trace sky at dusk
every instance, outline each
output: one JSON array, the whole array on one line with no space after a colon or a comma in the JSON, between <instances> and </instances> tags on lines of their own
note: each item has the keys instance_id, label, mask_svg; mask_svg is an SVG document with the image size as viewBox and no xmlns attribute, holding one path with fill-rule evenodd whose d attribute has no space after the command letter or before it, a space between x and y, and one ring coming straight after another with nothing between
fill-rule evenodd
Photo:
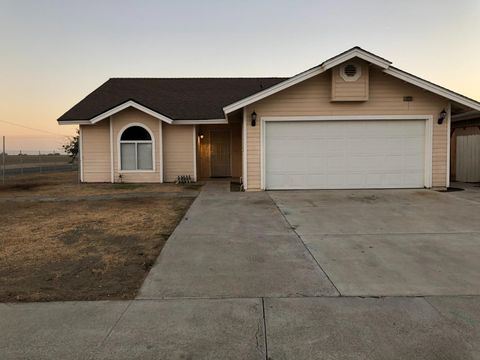
<instances>
[{"instance_id":1,"label":"sky at dusk","mask_svg":"<svg viewBox=\"0 0 480 360\"><path fill-rule=\"evenodd\" d=\"M397 67L480 101L480 0L356 0L278 1L270 0L136 1L0 0L0 136L7 136L7 151L46 151L58 149L68 136L75 132L75 126L57 126L57 118L110 77L193 77L290 76L319 64L324 60L357 45L388 59Z\"/></svg>"}]
</instances>

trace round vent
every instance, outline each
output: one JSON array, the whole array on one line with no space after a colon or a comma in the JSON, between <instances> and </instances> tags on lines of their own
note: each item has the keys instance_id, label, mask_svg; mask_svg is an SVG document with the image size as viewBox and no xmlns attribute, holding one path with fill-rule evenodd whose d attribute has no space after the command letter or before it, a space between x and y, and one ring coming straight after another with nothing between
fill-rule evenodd
<instances>
[{"instance_id":1,"label":"round vent","mask_svg":"<svg viewBox=\"0 0 480 360\"><path fill-rule=\"evenodd\" d=\"M340 75L344 81L356 81L361 75L361 66L358 65L354 63L348 63L341 66L340 71Z\"/></svg>"},{"instance_id":2,"label":"round vent","mask_svg":"<svg viewBox=\"0 0 480 360\"><path fill-rule=\"evenodd\" d=\"M357 72L357 70L356 66L352 64L348 64L345 68L344 71L346 76L351 77L355 76Z\"/></svg>"}]
</instances>

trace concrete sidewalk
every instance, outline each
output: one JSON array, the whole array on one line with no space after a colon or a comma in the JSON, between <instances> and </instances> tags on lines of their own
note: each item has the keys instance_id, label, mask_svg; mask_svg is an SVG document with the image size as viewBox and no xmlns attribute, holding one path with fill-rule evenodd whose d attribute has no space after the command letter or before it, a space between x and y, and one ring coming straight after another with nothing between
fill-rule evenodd
<instances>
[{"instance_id":1,"label":"concrete sidewalk","mask_svg":"<svg viewBox=\"0 0 480 360\"><path fill-rule=\"evenodd\" d=\"M0 305L0 356L1 360L18 359L143 359L241 359L250 360L281 359L307 360L312 359L392 359L461 360L480 359L480 303L477 297L391 298L325 297L304 298L135 300L123 302L67 302Z\"/></svg>"}]
</instances>

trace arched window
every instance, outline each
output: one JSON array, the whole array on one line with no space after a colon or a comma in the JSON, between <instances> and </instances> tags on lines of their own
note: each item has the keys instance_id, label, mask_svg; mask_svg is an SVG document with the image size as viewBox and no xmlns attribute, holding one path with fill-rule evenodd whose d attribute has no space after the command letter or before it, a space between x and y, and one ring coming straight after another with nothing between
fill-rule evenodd
<instances>
[{"instance_id":1,"label":"arched window","mask_svg":"<svg viewBox=\"0 0 480 360\"><path fill-rule=\"evenodd\" d=\"M153 170L153 151L152 138L149 132L145 128L135 125L125 129L121 135L120 140L120 156L121 170Z\"/></svg>"}]
</instances>

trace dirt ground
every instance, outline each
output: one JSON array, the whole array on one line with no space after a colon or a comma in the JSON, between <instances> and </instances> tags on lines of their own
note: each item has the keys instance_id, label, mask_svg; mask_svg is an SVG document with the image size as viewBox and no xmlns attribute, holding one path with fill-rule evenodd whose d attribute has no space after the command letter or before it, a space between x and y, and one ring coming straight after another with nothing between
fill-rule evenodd
<instances>
[{"instance_id":1,"label":"dirt ground","mask_svg":"<svg viewBox=\"0 0 480 360\"><path fill-rule=\"evenodd\" d=\"M41 181L31 179L24 183L32 185L22 187L5 185L0 187L0 302L71 300L129 299L134 297L166 241L191 204L197 192L187 186L164 184L115 186L111 184L78 184L66 181L66 174L57 174L56 181L45 179ZM71 196L72 192L78 198L74 201L14 201L20 197L25 200L39 194L52 196L57 200L63 196ZM154 192L170 192L172 196L115 198L115 194L138 193L143 191ZM110 194L107 200L85 199L81 195L102 194ZM191 191L191 196L175 196L186 191Z\"/></svg>"}]
</instances>

